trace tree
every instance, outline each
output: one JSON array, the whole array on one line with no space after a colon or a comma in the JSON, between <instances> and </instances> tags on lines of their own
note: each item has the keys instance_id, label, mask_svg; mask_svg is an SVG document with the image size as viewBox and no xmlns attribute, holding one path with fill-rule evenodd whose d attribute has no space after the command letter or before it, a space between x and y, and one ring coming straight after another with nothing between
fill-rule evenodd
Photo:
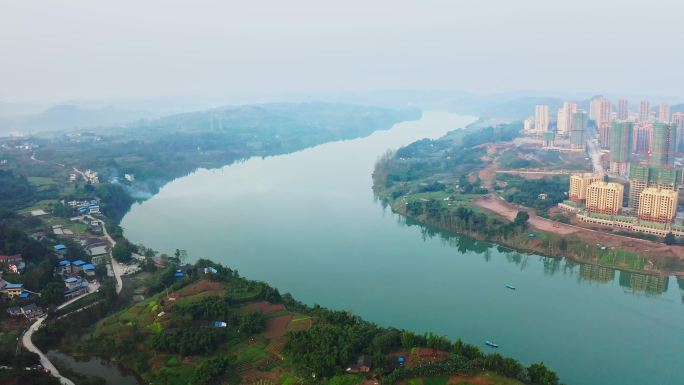
<instances>
[{"instance_id":1,"label":"tree","mask_svg":"<svg viewBox=\"0 0 684 385\"><path fill-rule=\"evenodd\" d=\"M527 227L527 223L529 219L529 214L525 211L519 211L516 215L514 222L515 225L520 226L524 228Z\"/></svg>"},{"instance_id":2,"label":"tree","mask_svg":"<svg viewBox=\"0 0 684 385\"><path fill-rule=\"evenodd\" d=\"M136 247L127 240L123 238L118 240L116 244L112 249L112 255L117 261L122 262L128 262L131 258L132 253L136 251Z\"/></svg>"},{"instance_id":3,"label":"tree","mask_svg":"<svg viewBox=\"0 0 684 385\"><path fill-rule=\"evenodd\" d=\"M53 281L47 284L41 292L40 301L45 305L56 305L61 304L64 300L64 291L65 287L63 282L61 280L57 281Z\"/></svg>"},{"instance_id":4,"label":"tree","mask_svg":"<svg viewBox=\"0 0 684 385\"><path fill-rule=\"evenodd\" d=\"M527 370L531 383L537 385L557 385L559 381L558 376L554 372L550 370L542 363L532 364Z\"/></svg>"},{"instance_id":5,"label":"tree","mask_svg":"<svg viewBox=\"0 0 684 385\"><path fill-rule=\"evenodd\" d=\"M676 243L676 240L674 235L672 232L668 232L664 239L664 243L667 245L672 245Z\"/></svg>"}]
</instances>

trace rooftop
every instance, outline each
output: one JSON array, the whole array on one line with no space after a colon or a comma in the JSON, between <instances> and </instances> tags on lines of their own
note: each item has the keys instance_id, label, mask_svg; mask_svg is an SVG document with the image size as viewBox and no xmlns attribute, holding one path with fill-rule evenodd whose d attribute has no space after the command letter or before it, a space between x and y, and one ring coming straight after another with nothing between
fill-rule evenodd
<instances>
[{"instance_id":1,"label":"rooftop","mask_svg":"<svg viewBox=\"0 0 684 385\"><path fill-rule=\"evenodd\" d=\"M69 283L74 283L80 281L76 278L74 277L70 277L64 280L66 281L64 282Z\"/></svg>"},{"instance_id":2,"label":"rooftop","mask_svg":"<svg viewBox=\"0 0 684 385\"><path fill-rule=\"evenodd\" d=\"M57 250L65 250L66 248L66 246L62 244L58 244L54 246L54 249Z\"/></svg>"},{"instance_id":3,"label":"rooftop","mask_svg":"<svg viewBox=\"0 0 684 385\"><path fill-rule=\"evenodd\" d=\"M82 260L77 260L73 262L73 265L77 266L81 266L86 264L86 262Z\"/></svg>"}]
</instances>

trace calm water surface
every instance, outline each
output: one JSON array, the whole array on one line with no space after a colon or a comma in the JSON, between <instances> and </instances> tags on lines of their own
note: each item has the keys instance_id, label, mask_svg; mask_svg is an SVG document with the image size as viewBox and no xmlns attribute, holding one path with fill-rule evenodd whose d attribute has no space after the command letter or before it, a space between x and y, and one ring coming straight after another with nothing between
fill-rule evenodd
<instances>
[{"instance_id":1,"label":"calm water surface","mask_svg":"<svg viewBox=\"0 0 684 385\"><path fill-rule=\"evenodd\" d=\"M141 383L132 375L127 373L117 366L106 361L96 358L89 358L85 360L78 360L71 356L55 350L51 350L46 354L49 358L60 366L65 366L76 372L89 377L98 377L105 380L106 385L138 385Z\"/></svg>"},{"instance_id":2,"label":"calm water surface","mask_svg":"<svg viewBox=\"0 0 684 385\"><path fill-rule=\"evenodd\" d=\"M128 238L169 254L176 248L187 249L192 258L209 257L239 270L246 277L263 280L309 304L318 303L331 308L351 310L369 320L385 326L391 325L421 332L429 330L482 346L485 339L500 343L499 352L527 363L542 361L557 371L566 384L590 385L605 384L684 384L684 306L680 281L597 268L533 255L522 255L464 237L444 235L416 225L409 224L374 200L370 180L375 160L385 151L426 137L435 138L469 123L474 119L446 113L429 112L418 121L405 122L365 138L326 144L288 155L253 159L216 170L201 170L168 184L154 198L133 207L122 223ZM517 286L517 291L506 290L505 283Z\"/></svg>"}]
</instances>

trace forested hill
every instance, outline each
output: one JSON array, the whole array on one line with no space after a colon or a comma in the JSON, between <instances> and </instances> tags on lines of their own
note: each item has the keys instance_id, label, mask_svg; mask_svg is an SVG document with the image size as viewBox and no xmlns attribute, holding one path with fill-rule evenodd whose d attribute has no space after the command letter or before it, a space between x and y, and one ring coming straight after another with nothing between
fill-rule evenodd
<instances>
[{"instance_id":1,"label":"forested hill","mask_svg":"<svg viewBox=\"0 0 684 385\"><path fill-rule=\"evenodd\" d=\"M255 156L268 156L289 153L327 142L362 137L377 131L391 128L397 122L419 119L421 112L415 109L394 109L366 106L329 103L279 103L229 107L175 115L153 120L139 122L129 126L76 133L55 138L31 139L37 161L30 159L31 152L11 150L5 155L8 162L4 167L20 175L56 178L55 182L63 183L74 166L81 170L91 169L99 173L101 185L114 183L117 199L116 210L105 210L108 217L118 219L126 212L133 198L144 198L156 193L161 186L177 177L181 177L199 168L215 168ZM8 150L26 140L13 142L10 138L5 145ZM123 180L124 174L133 174L136 180L131 183ZM123 185L129 196L120 196L124 190ZM105 207L114 207L105 202Z\"/></svg>"}]
</instances>

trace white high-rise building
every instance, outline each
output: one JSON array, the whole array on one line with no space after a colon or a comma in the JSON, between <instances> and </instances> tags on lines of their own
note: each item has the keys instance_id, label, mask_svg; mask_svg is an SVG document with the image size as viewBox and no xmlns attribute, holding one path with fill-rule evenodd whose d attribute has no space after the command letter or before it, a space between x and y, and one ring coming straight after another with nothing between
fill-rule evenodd
<instances>
[{"instance_id":1,"label":"white high-rise building","mask_svg":"<svg viewBox=\"0 0 684 385\"><path fill-rule=\"evenodd\" d=\"M562 134L566 132L567 131L565 118L564 109L565 108L559 108L557 114L557 132L558 134Z\"/></svg>"},{"instance_id":2,"label":"white high-rise building","mask_svg":"<svg viewBox=\"0 0 684 385\"><path fill-rule=\"evenodd\" d=\"M678 152L684 151L684 112L676 112L672 114L672 123L676 131L677 149Z\"/></svg>"},{"instance_id":3,"label":"white high-rise building","mask_svg":"<svg viewBox=\"0 0 684 385\"><path fill-rule=\"evenodd\" d=\"M526 133L532 133L534 130L534 121L532 117L529 117L524 120L524 126L523 131Z\"/></svg>"},{"instance_id":4,"label":"white high-rise building","mask_svg":"<svg viewBox=\"0 0 684 385\"><path fill-rule=\"evenodd\" d=\"M557 128L558 134L562 134L569 133L572 129L572 121L573 115L577 110L577 104L574 102L565 102L562 108L559 110L558 115Z\"/></svg>"},{"instance_id":5,"label":"white high-rise building","mask_svg":"<svg viewBox=\"0 0 684 385\"><path fill-rule=\"evenodd\" d=\"M661 103L659 107L658 120L662 122L669 122L670 120L670 108L669 104L665 103Z\"/></svg>"},{"instance_id":6,"label":"white high-rise building","mask_svg":"<svg viewBox=\"0 0 684 385\"><path fill-rule=\"evenodd\" d=\"M538 133L543 133L549 131L549 109L548 105L535 105L535 131Z\"/></svg>"},{"instance_id":7,"label":"white high-rise building","mask_svg":"<svg viewBox=\"0 0 684 385\"><path fill-rule=\"evenodd\" d=\"M642 123L650 122L650 103L647 101L641 101L639 106L638 117L638 121Z\"/></svg>"}]
</instances>

